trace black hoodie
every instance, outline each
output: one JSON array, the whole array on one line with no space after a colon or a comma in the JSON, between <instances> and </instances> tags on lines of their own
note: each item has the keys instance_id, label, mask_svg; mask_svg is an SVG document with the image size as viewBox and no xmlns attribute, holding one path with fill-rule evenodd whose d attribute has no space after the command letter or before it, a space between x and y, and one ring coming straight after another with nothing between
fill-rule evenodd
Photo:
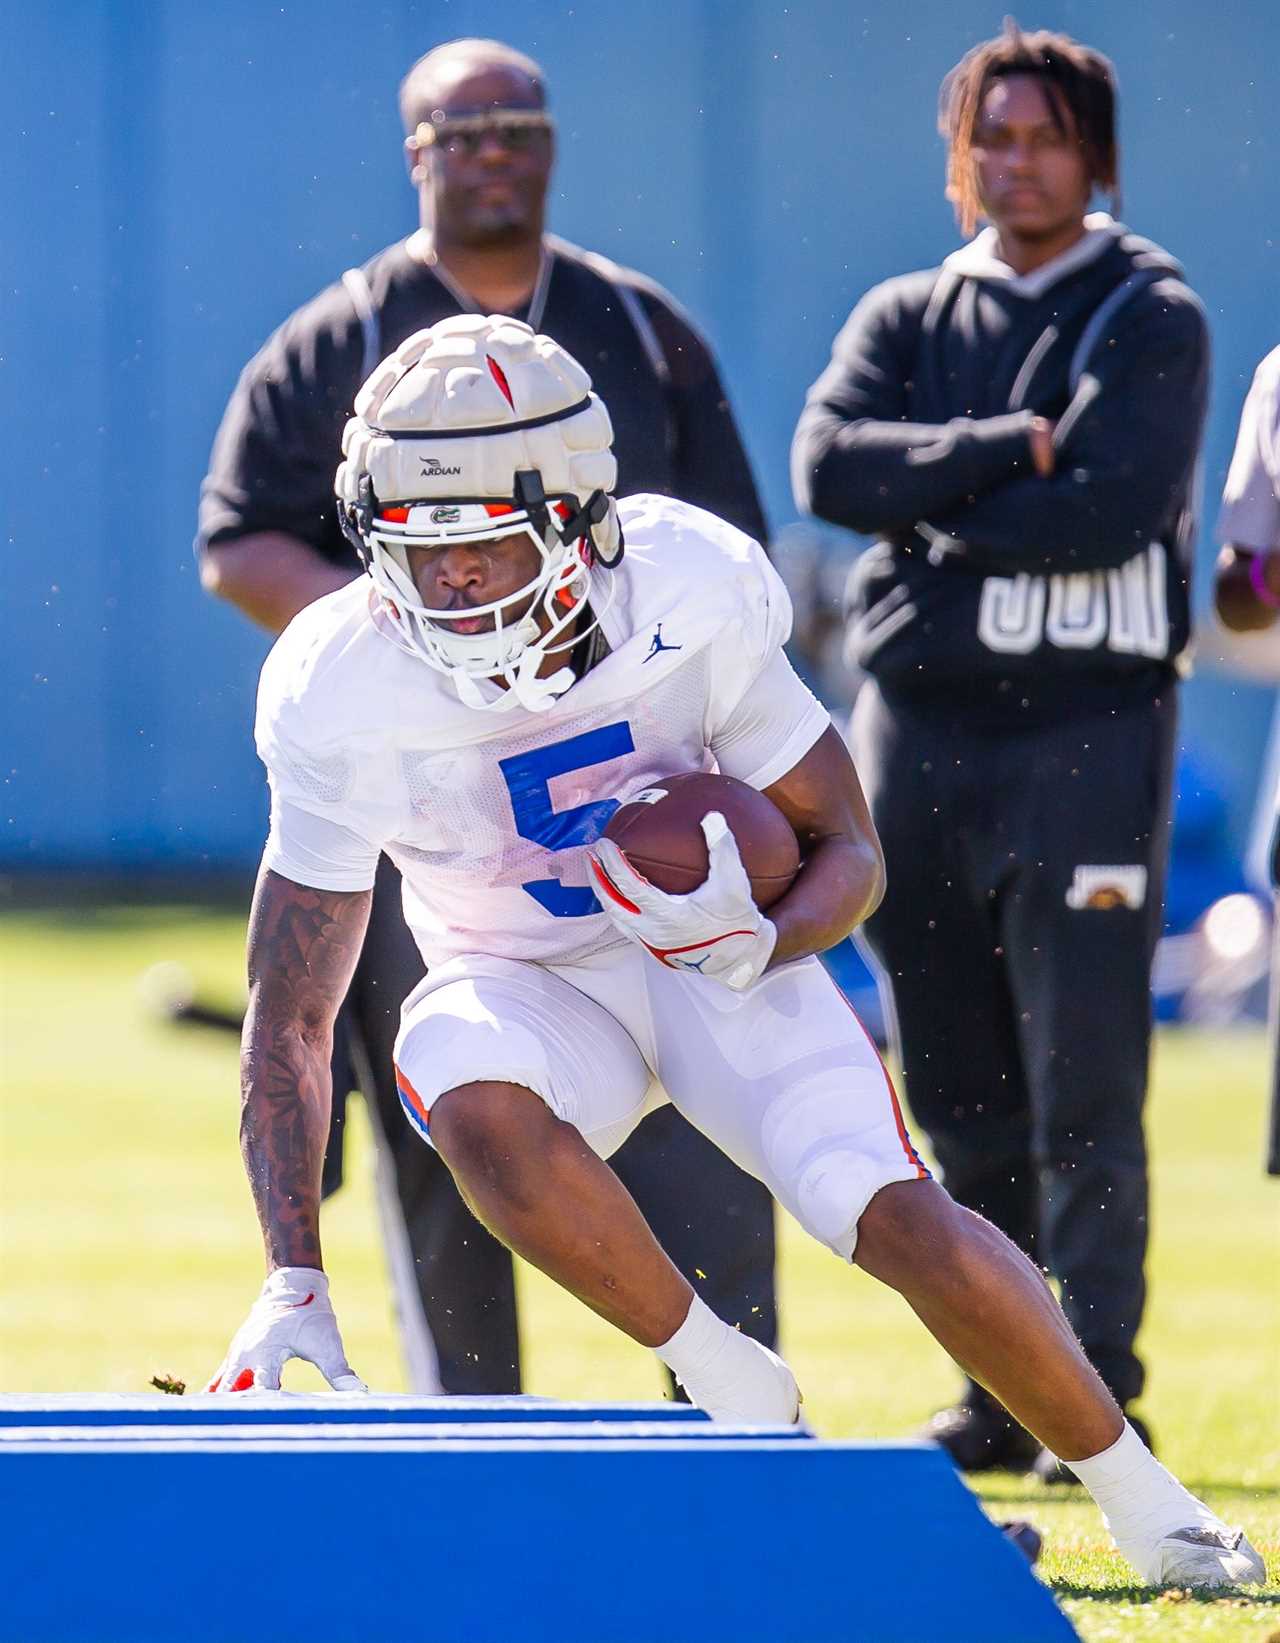
<instances>
[{"instance_id":1,"label":"black hoodie","mask_svg":"<svg viewBox=\"0 0 1280 1643\"><path fill-rule=\"evenodd\" d=\"M835 342L831 363L810 391L793 446L793 479L799 504L823 518L880 539L857 565L850 618L849 657L877 677L886 696L936 697L960 708L1054 718L1162 689L1189 638L1188 588L1193 476L1208 391L1208 338L1203 310L1175 260L1098 213L1081 241L1034 273L1020 278L994 256L996 235L990 228L937 269L888 280L861 300ZM1032 466L1027 428L1035 414L1056 420L1054 474L1041 479Z\"/></svg>"}]
</instances>

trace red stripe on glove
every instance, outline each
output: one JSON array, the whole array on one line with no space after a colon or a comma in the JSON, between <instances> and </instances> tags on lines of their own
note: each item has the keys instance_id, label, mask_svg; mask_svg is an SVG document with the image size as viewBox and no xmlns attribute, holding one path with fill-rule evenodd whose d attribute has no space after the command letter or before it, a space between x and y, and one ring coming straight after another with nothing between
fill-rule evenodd
<instances>
[{"instance_id":1,"label":"red stripe on glove","mask_svg":"<svg viewBox=\"0 0 1280 1643\"><path fill-rule=\"evenodd\" d=\"M596 857L589 857L592 870L600 886L611 900L626 911L639 916L643 910L622 893L608 876Z\"/></svg>"}]
</instances>

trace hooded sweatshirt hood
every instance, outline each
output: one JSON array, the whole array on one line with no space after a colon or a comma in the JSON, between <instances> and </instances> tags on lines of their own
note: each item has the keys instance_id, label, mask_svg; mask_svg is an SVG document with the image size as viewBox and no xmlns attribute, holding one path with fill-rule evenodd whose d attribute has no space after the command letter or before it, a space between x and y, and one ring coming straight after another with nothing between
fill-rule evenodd
<instances>
[{"instance_id":1,"label":"hooded sweatshirt hood","mask_svg":"<svg viewBox=\"0 0 1280 1643\"><path fill-rule=\"evenodd\" d=\"M1085 216L1083 236L1060 254L1026 275L1020 275L999 256L999 237L997 229L989 224L964 246L949 255L941 265L947 273L969 279L1002 284L1009 293L1035 301L1056 284L1090 264L1115 247L1130 259L1135 270L1183 278L1182 266L1158 245L1137 235L1102 210Z\"/></svg>"}]
</instances>

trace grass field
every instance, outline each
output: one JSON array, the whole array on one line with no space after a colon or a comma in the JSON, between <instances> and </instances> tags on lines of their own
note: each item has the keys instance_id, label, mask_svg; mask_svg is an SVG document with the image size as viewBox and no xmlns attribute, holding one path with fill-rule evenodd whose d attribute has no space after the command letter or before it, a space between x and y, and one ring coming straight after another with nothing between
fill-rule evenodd
<instances>
[{"instance_id":1,"label":"grass field","mask_svg":"<svg viewBox=\"0 0 1280 1643\"><path fill-rule=\"evenodd\" d=\"M0 1390L144 1391L154 1371L171 1371L195 1387L215 1366L260 1283L260 1245L236 1149L236 1050L227 1036L172 1028L148 1019L137 992L138 976L156 961L180 960L207 993L232 1004L239 999L243 932L238 916L189 908L84 907L43 915L12 913L0 918L3 1110L0 1147ZM1041 1569L1088 1643L1280 1640L1280 1182L1261 1177L1263 1050L1260 1034L1204 1036L1168 1031L1159 1040L1151 1112L1155 1196L1151 1307L1142 1345L1151 1370L1146 1412L1166 1461L1231 1521L1245 1522L1274 1579L1259 1597L1205 1600L1133 1589L1083 1491L1051 1493L1011 1476L980 1488L998 1514L1030 1517L1046 1536ZM824 1436L888 1437L909 1433L955 1389L952 1369L896 1298L839 1264L788 1224L782 1232L784 1345L806 1392L806 1414ZM521 1275L528 1391L574 1398L657 1396L654 1361L534 1274ZM402 1389L368 1179L368 1133L355 1122L349 1184L326 1212L327 1262L351 1360L375 1389ZM929 1529L907 1524L916 1557ZM289 1384L300 1391L318 1380L301 1368Z\"/></svg>"}]
</instances>

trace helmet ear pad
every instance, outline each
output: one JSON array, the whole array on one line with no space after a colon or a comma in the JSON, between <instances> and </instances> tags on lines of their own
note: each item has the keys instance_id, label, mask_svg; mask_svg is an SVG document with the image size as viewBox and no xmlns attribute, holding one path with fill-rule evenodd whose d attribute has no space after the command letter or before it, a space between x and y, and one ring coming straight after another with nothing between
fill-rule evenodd
<instances>
[{"instance_id":1,"label":"helmet ear pad","mask_svg":"<svg viewBox=\"0 0 1280 1643\"><path fill-rule=\"evenodd\" d=\"M371 476L366 471L358 476L356 484L357 497L354 502L345 502L340 493L337 498L337 512L340 529L357 554L366 572L370 570L371 561L368 543L375 515L376 500L374 496Z\"/></svg>"},{"instance_id":2,"label":"helmet ear pad","mask_svg":"<svg viewBox=\"0 0 1280 1643\"><path fill-rule=\"evenodd\" d=\"M596 558L606 569L614 569L621 562L625 549L624 537L614 497L598 490L588 500L587 509L590 514L590 525L587 534Z\"/></svg>"},{"instance_id":3,"label":"helmet ear pad","mask_svg":"<svg viewBox=\"0 0 1280 1643\"><path fill-rule=\"evenodd\" d=\"M566 544L585 538L589 563L598 562L606 568L615 568L622 558L624 544L614 499L598 488L557 524L552 524L541 476L537 470L520 470L514 477L514 490L517 506L525 508L541 535L553 527Z\"/></svg>"}]
</instances>

